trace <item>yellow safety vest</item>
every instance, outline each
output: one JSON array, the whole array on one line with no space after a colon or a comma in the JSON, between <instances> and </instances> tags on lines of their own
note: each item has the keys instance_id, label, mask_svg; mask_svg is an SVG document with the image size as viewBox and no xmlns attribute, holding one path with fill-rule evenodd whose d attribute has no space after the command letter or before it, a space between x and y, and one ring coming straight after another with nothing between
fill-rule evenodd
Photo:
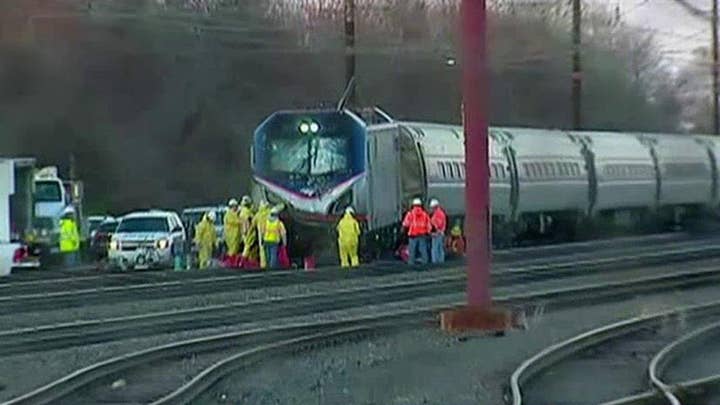
<instances>
[{"instance_id":1,"label":"yellow safety vest","mask_svg":"<svg viewBox=\"0 0 720 405\"><path fill-rule=\"evenodd\" d=\"M281 230L283 226L280 220L271 220L267 219L265 226L264 235L263 241L269 243L279 243L281 238Z\"/></svg>"},{"instance_id":2,"label":"yellow safety vest","mask_svg":"<svg viewBox=\"0 0 720 405\"><path fill-rule=\"evenodd\" d=\"M60 251L64 253L69 252L74 252L79 250L80 240L79 233L75 221L70 219L62 219L60 222L60 238L59 236Z\"/></svg>"}]
</instances>

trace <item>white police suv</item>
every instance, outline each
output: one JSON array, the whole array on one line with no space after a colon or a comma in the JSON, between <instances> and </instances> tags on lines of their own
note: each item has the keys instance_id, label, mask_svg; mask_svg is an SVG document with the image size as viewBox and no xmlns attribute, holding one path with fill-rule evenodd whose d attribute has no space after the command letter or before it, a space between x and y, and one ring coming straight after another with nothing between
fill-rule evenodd
<instances>
[{"instance_id":1,"label":"white police suv","mask_svg":"<svg viewBox=\"0 0 720 405\"><path fill-rule=\"evenodd\" d=\"M174 259L173 254L175 249L182 248L185 244L186 235L184 227L178 215L174 212L151 210L152 211L136 212L127 215L122 218L109 244L108 258L111 266L123 269L172 268Z\"/></svg>"}]
</instances>

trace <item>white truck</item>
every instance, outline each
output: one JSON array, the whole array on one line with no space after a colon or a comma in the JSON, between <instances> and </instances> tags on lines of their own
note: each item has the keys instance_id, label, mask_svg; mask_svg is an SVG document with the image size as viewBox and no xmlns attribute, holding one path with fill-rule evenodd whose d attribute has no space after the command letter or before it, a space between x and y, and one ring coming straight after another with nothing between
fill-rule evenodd
<instances>
[{"instance_id":1,"label":"white truck","mask_svg":"<svg viewBox=\"0 0 720 405\"><path fill-rule=\"evenodd\" d=\"M39 261L35 259L29 254L27 246L23 242L23 237L31 230L33 214L33 176L35 164L35 159L29 158L0 158L0 276L8 275L13 268L28 267L39 267Z\"/></svg>"},{"instance_id":2,"label":"white truck","mask_svg":"<svg viewBox=\"0 0 720 405\"><path fill-rule=\"evenodd\" d=\"M33 198L34 207L32 229L32 241L41 247L43 259L46 263L52 263L52 256L57 257L59 253L59 225L63 212L68 208L72 208L79 220L78 224L84 237L86 232L82 219L82 182L76 181L65 181L59 177L57 167L49 166L36 171L34 175Z\"/></svg>"}]
</instances>

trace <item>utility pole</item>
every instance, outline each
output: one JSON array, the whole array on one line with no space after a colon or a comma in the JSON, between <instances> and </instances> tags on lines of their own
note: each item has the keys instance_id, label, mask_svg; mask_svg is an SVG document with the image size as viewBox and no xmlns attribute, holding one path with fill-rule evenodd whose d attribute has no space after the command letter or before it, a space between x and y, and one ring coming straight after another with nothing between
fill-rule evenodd
<instances>
[{"instance_id":1,"label":"utility pole","mask_svg":"<svg viewBox=\"0 0 720 405\"><path fill-rule=\"evenodd\" d=\"M74 181L77 177L77 172L75 156L74 152L71 152L69 156L69 179Z\"/></svg>"},{"instance_id":2,"label":"utility pole","mask_svg":"<svg viewBox=\"0 0 720 405\"><path fill-rule=\"evenodd\" d=\"M467 307L442 312L440 317L442 329L453 332L467 330L505 331L511 327L512 317L509 311L493 307L490 284L491 246L489 170L488 108L489 88L486 41L486 0L461 0L462 38L463 57L462 61L463 117L466 173L465 186L465 225L467 268Z\"/></svg>"},{"instance_id":3,"label":"utility pole","mask_svg":"<svg viewBox=\"0 0 720 405\"><path fill-rule=\"evenodd\" d=\"M713 115L713 129L715 135L720 135L720 117L719 92L718 61L719 63L718 52L718 0L713 0L712 9L712 16L711 20L712 28L712 69Z\"/></svg>"},{"instance_id":4,"label":"utility pole","mask_svg":"<svg viewBox=\"0 0 720 405\"><path fill-rule=\"evenodd\" d=\"M577 130L582 129L582 76L581 53L581 37L582 7L581 0L572 0L572 42L573 46L572 57L572 100L573 122L573 128Z\"/></svg>"},{"instance_id":5,"label":"utility pole","mask_svg":"<svg viewBox=\"0 0 720 405\"><path fill-rule=\"evenodd\" d=\"M355 28L355 15L356 13L355 0L344 0L344 16L345 38L345 85L347 86L355 76L356 63L355 40L356 29ZM354 107L356 94L355 89L358 86L352 86L348 99L348 104Z\"/></svg>"}]
</instances>

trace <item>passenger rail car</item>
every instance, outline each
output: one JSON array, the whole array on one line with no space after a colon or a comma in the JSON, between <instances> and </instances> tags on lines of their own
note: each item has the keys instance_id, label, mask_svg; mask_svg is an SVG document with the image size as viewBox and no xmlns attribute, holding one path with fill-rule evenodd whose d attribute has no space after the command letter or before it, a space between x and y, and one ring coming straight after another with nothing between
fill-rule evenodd
<instances>
[{"instance_id":1,"label":"passenger rail car","mask_svg":"<svg viewBox=\"0 0 720 405\"><path fill-rule=\"evenodd\" d=\"M713 137L684 135L550 130L526 128L492 128L489 132L489 154L493 239L496 246L540 238L576 239L586 232L623 227L657 229L677 226L689 219L716 212L719 199L718 163L720 158L720 142ZM288 217L294 225L295 242L306 242L300 250L305 254L318 248L334 246L332 226L346 206L353 205L363 221L366 251L377 253L397 246L400 241L399 222L411 198L439 198L451 218L452 224L463 219L465 170L463 128L459 126L394 120L376 108L358 113L349 110L283 111L272 114L255 132L252 163L256 197L286 205Z\"/></svg>"}]
</instances>

